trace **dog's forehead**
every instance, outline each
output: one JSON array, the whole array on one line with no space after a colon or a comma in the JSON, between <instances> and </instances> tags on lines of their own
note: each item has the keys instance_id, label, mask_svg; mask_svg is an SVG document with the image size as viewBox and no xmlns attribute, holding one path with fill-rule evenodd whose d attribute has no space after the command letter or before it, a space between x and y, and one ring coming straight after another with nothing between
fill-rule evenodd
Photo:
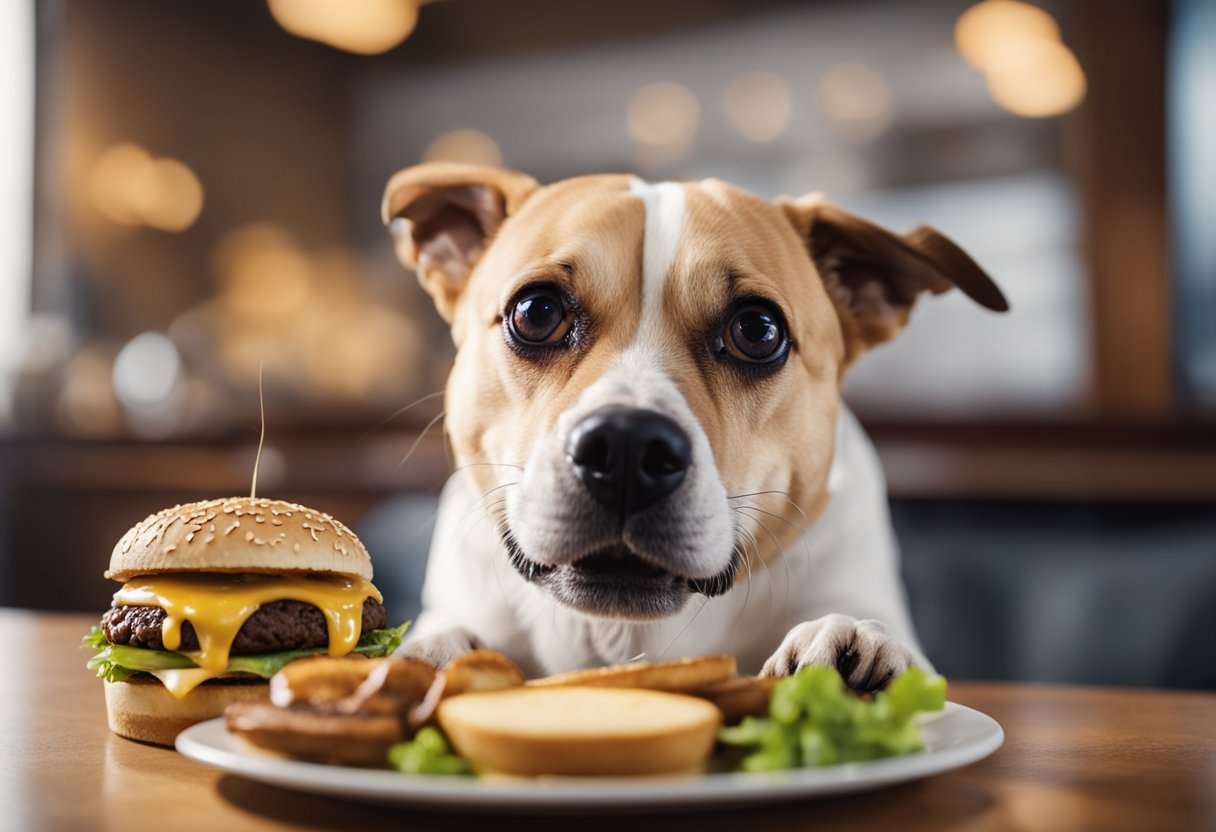
<instances>
[{"instance_id":1,"label":"dog's forehead","mask_svg":"<svg viewBox=\"0 0 1216 832\"><path fill-rule=\"evenodd\" d=\"M818 289L812 264L792 225L776 205L718 180L652 183L627 175L597 175L559 181L540 190L503 227L480 271L479 316L492 319L520 286L567 270L580 303L591 312L612 316L612 342L627 335L629 322L647 314L682 321L681 327L700 327L720 314L725 302L745 294L759 294L781 303L789 310L819 305L806 295Z\"/></svg>"}]
</instances>

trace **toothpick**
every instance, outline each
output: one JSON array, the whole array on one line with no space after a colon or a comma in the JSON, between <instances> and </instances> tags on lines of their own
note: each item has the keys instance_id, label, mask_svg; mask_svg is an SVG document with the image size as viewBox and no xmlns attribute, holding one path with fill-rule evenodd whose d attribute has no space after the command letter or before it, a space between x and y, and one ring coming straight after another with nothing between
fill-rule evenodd
<instances>
[{"instance_id":1,"label":"toothpick","mask_svg":"<svg viewBox=\"0 0 1216 832\"><path fill-rule=\"evenodd\" d=\"M264 443L266 425L263 388L263 377L264 359L259 364L258 384L260 417L261 423L259 441L255 458L255 464L253 470L250 498L251 500L256 498L257 483L261 457Z\"/></svg>"}]
</instances>

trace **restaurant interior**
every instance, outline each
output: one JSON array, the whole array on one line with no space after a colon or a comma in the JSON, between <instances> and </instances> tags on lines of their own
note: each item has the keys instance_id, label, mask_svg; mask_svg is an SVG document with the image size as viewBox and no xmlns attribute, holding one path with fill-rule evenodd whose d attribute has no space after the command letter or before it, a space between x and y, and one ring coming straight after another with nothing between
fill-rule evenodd
<instances>
[{"instance_id":1,"label":"restaurant interior","mask_svg":"<svg viewBox=\"0 0 1216 832\"><path fill-rule=\"evenodd\" d=\"M0 4L0 92L9 120L0 137L0 607L101 611L117 586L102 577L114 543L138 519L171 504L249 492L263 424L257 493L321 508L350 524L369 547L392 620L415 616L439 492L451 470L441 393L453 354L451 335L415 279L398 263L380 217L381 190L393 171L429 159L505 165L547 182L591 172L628 172L652 180L722 178L767 198L816 192L893 230L927 222L961 244L1002 286L1012 310L998 317L953 292L919 303L904 334L859 362L843 389L883 460L912 613L928 656L950 678L1216 689L1216 234L1216 11L1205 0L980 0L574 0L367 0L351 3L227 0L44 0ZM492 535L492 523L469 523L468 535Z\"/></svg>"}]
</instances>

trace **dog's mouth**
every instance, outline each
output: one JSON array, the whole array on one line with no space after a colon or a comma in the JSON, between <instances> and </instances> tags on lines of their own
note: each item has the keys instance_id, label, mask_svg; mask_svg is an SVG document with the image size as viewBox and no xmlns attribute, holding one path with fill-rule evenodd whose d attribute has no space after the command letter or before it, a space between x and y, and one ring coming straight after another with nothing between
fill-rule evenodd
<instances>
[{"instance_id":1,"label":"dog's mouth","mask_svg":"<svg viewBox=\"0 0 1216 832\"><path fill-rule=\"evenodd\" d=\"M725 569L710 578L694 579L679 575L638 555L622 542L593 551L568 564L558 565L541 564L529 558L510 534L505 532L504 540L512 565L524 578L546 590L563 605L594 615L639 620L650 620L670 616L680 611L693 593L712 597L723 594L732 587L739 568L740 555L737 551Z\"/></svg>"}]
</instances>

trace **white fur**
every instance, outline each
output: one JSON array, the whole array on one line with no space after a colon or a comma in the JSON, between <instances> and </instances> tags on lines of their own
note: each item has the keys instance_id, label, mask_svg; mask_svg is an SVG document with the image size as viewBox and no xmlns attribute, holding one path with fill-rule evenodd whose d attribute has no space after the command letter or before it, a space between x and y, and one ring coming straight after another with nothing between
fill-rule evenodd
<instances>
[{"instance_id":1,"label":"white fur","mask_svg":"<svg viewBox=\"0 0 1216 832\"><path fill-rule=\"evenodd\" d=\"M882 620L892 637L908 647L920 666L931 667L919 649L911 625L898 572L898 552L889 521L884 480L875 450L849 410L843 409L835 462L845 471L818 521L780 560L756 572L725 595L711 600L696 596L681 614L660 621L638 622L598 620L563 607L518 575L507 561L495 531L465 474L457 473L445 488L429 561L423 599L425 611L411 629L407 648L420 652L434 641L452 642L451 629L463 630L487 647L508 653L531 675L625 661L641 654L653 661L721 652L736 654L741 673L756 673L796 626L835 613L862 620Z\"/></svg>"},{"instance_id":2,"label":"white fur","mask_svg":"<svg viewBox=\"0 0 1216 832\"><path fill-rule=\"evenodd\" d=\"M640 351L659 347L662 343L661 328L661 307L664 288L679 249L684 227L685 205L684 187L678 183L668 182L653 184L634 178L631 182L631 193L642 200L645 211L642 270L642 304L639 325L630 350Z\"/></svg>"}]
</instances>

